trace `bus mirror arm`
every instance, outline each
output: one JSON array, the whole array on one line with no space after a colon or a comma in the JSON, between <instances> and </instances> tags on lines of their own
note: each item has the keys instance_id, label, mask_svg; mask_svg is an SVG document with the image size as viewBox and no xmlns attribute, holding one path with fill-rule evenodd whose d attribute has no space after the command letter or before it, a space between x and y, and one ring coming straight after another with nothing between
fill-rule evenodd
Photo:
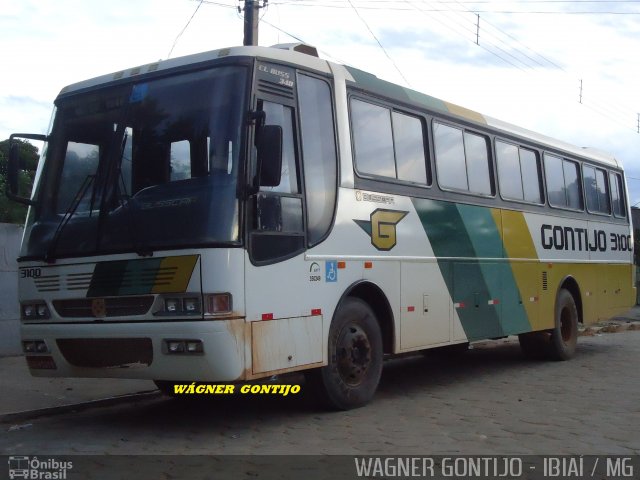
<instances>
[{"instance_id":1,"label":"bus mirror arm","mask_svg":"<svg viewBox=\"0 0 640 480\"><path fill-rule=\"evenodd\" d=\"M264 125L258 129L256 141L257 153L257 170L259 181L259 185L268 187L279 186L281 179L283 131L281 126L277 125Z\"/></svg>"},{"instance_id":2,"label":"bus mirror arm","mask_svg":"<svg viewBox=\"0 0 640 480\"><path fill-rule=\"evenodd\" d=\"M43 141L47 141L47 136L38 134L11 134L9 142L9 156L7 168L7 185L6 194L9 199L25 205L32 205L35 203L28 198L19 195L19 171L26 169L34 169L21 164L20 153L20 144L13 139L16 138L22 138Z\"/></svg>"}]
</instances>

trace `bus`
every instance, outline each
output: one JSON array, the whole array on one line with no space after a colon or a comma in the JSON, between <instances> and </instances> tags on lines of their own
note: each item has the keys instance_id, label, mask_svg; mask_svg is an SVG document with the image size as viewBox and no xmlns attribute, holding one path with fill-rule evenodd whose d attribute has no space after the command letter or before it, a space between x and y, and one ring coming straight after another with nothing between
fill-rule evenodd
<instances>
[{"instance_id":1,"label":"bus","mask_svg":"<svg viewBox=\"0 0 640 480\"><path fill-rule=\"evenodd\" d=\"M67 86L59 93L47 135L12 134L8 196L30 206L19 258L19 287L22 347L32 376L148 378L167 394L179 383L239 384L304 370L305 384L332 408L347 409L363 406L374 396L386 357L437 348L465 350L470 342L516 335L527 356L565 360L574 356L579 326L606 319L633 306L635 295L629 205L621 162L599 151L572 146L380 79L370 73L320 59L314 48L297 43L268 47L234 47L152 63ZM44 141L32 192L19 192L19 139Z\"/></svg>"}]
</instances>

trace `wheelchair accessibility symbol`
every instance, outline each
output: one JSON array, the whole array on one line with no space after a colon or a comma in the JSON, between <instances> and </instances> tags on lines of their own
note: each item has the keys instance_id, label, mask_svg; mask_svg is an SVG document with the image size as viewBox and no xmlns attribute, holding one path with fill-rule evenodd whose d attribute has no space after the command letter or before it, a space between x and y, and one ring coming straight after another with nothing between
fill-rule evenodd
<instances>
[{"instance_id":1,"label":"wheelchair accessibility symbol","mask_svg":"<svg viewBox=\"0 0 640 480\"><path fill-rule=\"evenodd\" d=\"M328 282L336 282L337 280L337 261L326 261L325 264L325 281Z\"/></svg>"}]
</instances>

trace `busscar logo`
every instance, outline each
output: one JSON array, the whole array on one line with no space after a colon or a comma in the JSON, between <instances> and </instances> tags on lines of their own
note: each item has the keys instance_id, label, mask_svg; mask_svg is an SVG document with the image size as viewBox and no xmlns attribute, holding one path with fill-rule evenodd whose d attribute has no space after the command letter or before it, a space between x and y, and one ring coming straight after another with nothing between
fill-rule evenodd
<instances>
[{"instance_id":1,"label":"busscar logo","mask_svg":"<svg viewBox=\"0 0 640 480\"><path fill-rule=\"evenodd\" d=\"M353 220L370 236L372 245L377 249L383 251L389 251L397 244L396 231L396 225L410 212L384 209L377 209L370 214L370 221L360 220Z\"/></svg>"}]
</instances>

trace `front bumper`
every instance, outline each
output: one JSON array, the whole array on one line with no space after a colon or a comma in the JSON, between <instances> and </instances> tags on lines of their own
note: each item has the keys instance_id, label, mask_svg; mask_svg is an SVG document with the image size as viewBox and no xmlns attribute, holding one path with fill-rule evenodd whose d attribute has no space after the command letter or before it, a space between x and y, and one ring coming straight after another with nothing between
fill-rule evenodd
<instances>
[{"instance_id":1,"label":"front bumper","mask_svg":"<svg viewBox=\"0 0 640 480\"><path fill-rule=\"evenodd\" d=\"M45 341L49 353L28 353L27 357L51 357L57 368L29 368L33 376L58 377L125 378L159 380L225 382L245 380L245 318L216 320L114 323L42 324L23 324L20 329L23 341ZM182 340L198 340L202 342L203 352L195 354L172 354L167 351L166 340ZM84 343L95 348L70 348L70 346L80 346ZM46 364L40 360L28 362L33 366Z\"/></svg>"}]
</instances>

